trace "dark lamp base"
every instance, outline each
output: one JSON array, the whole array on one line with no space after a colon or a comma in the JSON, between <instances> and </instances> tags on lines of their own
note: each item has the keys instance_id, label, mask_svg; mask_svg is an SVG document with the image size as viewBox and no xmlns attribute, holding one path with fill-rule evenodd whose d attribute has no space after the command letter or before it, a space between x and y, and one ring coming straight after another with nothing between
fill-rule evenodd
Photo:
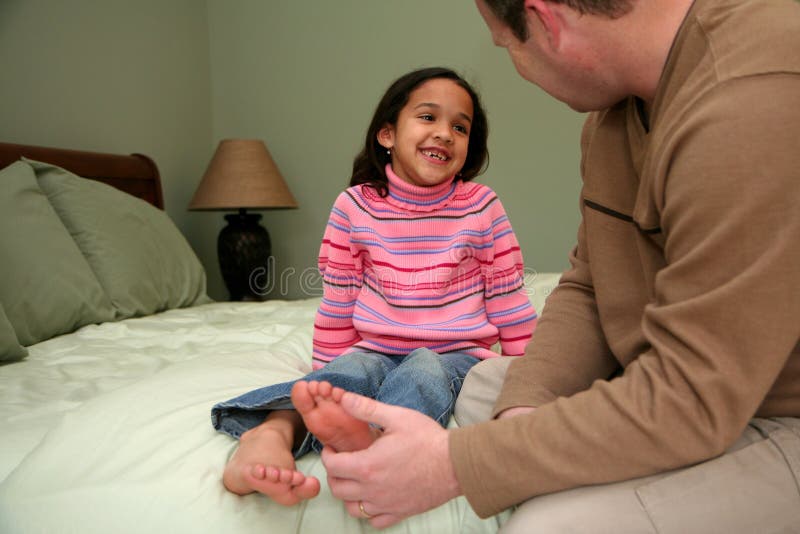
<instances>
[{"instance_id":1,"label":"dark lamp base","mask_svg":"<svg viewBox=\"0 0 800 534\"><path fill-rule=\"evenodd\" d=\"M268 280L271 251L271 242L267 230L260 224L261 214L249 214L243 209L237 213L226 215L225 219L228 223L221 231L218 238L218 255L222 277L233 301L248 300L264 300L265 295L257 290L259 286L266 287L264 281Z\"/></svg>"}]
</instances>

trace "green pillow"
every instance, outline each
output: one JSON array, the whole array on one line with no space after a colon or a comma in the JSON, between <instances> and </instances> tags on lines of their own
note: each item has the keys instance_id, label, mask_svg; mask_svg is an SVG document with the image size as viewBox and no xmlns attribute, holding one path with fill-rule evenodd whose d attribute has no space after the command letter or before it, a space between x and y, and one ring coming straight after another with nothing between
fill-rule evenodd
<instances>
[{"instance_id":1,"label":"green pillow","mask_svg":"<svg viewBox=\"0 0 800 534\"><path fill-rule=\"evenodd\" d=\"M89 263L115 308L117 319L151 314L168 309L187 306L208 301L204 269L192 249L167 214L144 201L97 181L82 178L53 165L27 160L34 168L39 184Z\"/></svg>"},{"instance_id":2,"label":"green pillow","mask_svg":"<svg viewBox=\"0 0 800 534\"><path fill-rule=\"evenodd\" d=\"M0 304L0 362L6 362L20 360L26 357L28 353L26 348L22 347L19 343L15 332L7 318L2 304Z\"/></svg>"},{"instance_id":3,"label":"green pillow","mask_svg":"<svg viewBox=\"0 0 800 534\"><path fill-rule=\"evenodd\" d=\"M20 344L26 346L72 331L83 325L111 320L114 314L111 304L87 262L37 183L34 171L28 163L18 161L0 171L0 255L3 273L0 277L0 300L3 304L8 321L15 331Z\"/></svg>"}]
</instances>

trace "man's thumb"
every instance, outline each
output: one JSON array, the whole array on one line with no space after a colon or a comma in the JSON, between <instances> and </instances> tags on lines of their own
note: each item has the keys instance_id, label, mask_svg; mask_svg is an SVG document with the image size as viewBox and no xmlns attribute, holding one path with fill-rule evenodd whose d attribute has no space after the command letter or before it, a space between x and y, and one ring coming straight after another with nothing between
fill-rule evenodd
<instances>
[{"instance_id":1,"label":"man's thumb","mask_svg":"<svg viewBox=\"0 0 800 534\"><path fill-rule=\"evenodd\" d=\"M392 412L404 409L382 403L373 399L351 392L345 392L340 402L341 405L346 412L358 419L366 422L375 424L383 428L390 426L393 419Z\"/></svg>"}]
</instances>

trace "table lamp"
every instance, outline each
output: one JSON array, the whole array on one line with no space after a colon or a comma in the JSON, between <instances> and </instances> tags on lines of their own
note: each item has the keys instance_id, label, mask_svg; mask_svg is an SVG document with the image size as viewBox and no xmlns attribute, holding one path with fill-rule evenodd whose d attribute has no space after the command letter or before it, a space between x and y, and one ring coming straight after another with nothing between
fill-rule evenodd
<instances>
[{"instance_id":1,"label":"table lamp","mask_svg":"<svg viewBox=\"0 0 800 534\"><path fill-rule=\"evenodd\" d=\"M189 210L236 210L237 213L225 215L226 225L219 234L217 245L221 273L232 300L263 300L264 294L258 291L256 279L269 280L269 266L271 254L271 243L269 233L259 222L261 214L247 213L247 209L274 209L297 208L297 203L262 140L227 139L220 142L189 205Z\"/></svg>"}]
</instances>

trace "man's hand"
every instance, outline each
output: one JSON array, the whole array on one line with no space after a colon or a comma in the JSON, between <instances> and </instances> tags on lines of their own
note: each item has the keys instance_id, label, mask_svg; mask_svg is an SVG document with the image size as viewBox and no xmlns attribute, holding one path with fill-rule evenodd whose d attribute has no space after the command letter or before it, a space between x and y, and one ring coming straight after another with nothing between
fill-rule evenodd
<instances>
[{"instance_id":1,"label":"man's hand","mask_svg":"<svg viewBox=\"0 0 800 534\"><path fill-rule=\"evenodd\" d=\"M373 527L384 528L411 516L434 508L462 494L450 458L447 431L432 419L414 410L389 405L349 392L341 400L342 407L354 417L383 427L383 434L368 448L360 451L338 453L327 446L322 453L322 459L328 474L328 484L334 496L344 501L350 516L367 519L364 513L370 516L369 522Z\"/></svg>"}]
</instances>

